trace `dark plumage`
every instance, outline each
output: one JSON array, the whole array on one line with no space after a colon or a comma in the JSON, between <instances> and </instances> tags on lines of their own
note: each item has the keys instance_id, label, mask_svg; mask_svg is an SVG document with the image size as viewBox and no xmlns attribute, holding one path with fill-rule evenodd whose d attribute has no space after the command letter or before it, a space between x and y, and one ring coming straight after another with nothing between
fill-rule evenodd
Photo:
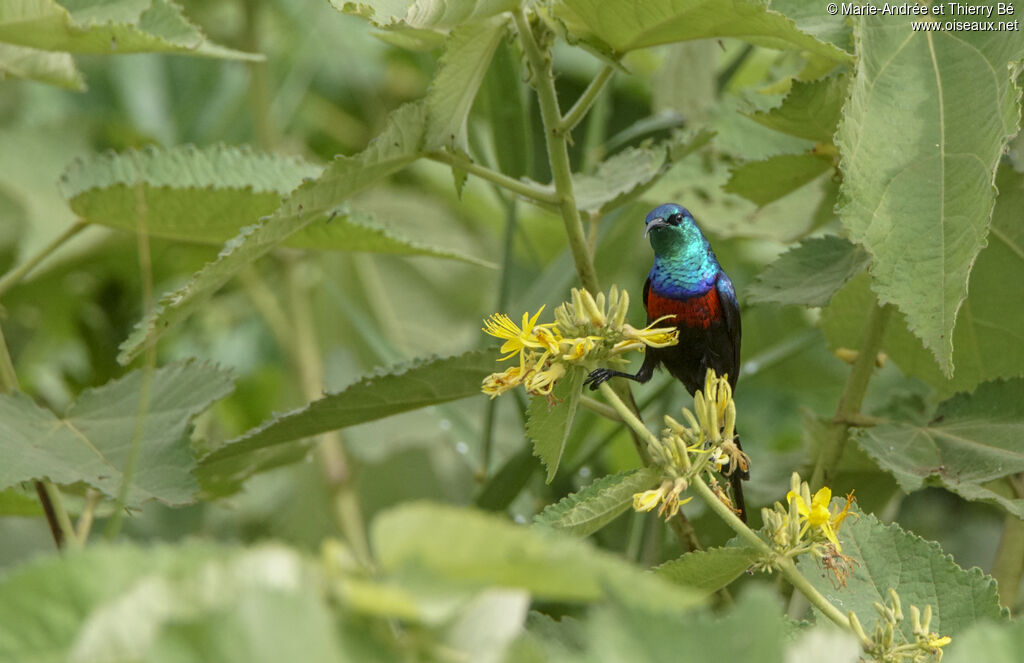
<instances>
[{"instance_id":1,"label":"dark plumage","mask_svg":"<svg viewBox=\"0 0 1024 663\"><path fill-rule=\"evenodd\" d=\"M718 375L727 375L730 386L735 390L740 366L741 325L739 308L732 282L720 266L708 242L687 209L672 203L659 206L650 212L645 219L645 235L649 237L655 256L653 266L644 285L643 299L649 323L667 314L674 317L661 323L666 326L674 322L679 332L679 344L664 348L648 348L642 365L635 375L609 369L597 369L588 376L586 382L592 390L612 377L624 377L644 384L651 378L656 367L663 365L671 375L681 381L690 394L703 387L707 369L712 367ZM737 471L731 477L736 504L745 520L745 510L740 479L748 478L745 472Z\"/></svg>"}]
</instances>

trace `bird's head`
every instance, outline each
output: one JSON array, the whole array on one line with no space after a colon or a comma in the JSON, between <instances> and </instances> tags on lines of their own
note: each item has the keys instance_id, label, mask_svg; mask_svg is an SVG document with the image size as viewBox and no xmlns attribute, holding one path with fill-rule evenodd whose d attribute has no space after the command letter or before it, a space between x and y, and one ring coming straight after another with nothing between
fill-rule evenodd
<instances>
[{"instance_id":1,"label":"bird's head","mask_svg":"<svg viewBox=\"0 0 1024 663\"><path fill-rule=\"evenodd\" d=\"M705 246L706 242L693 217L687 209L674 203L668 203L659 206L650 212L645 219L645 236L649 237L652 247L658 256L668 256L681 252L692 251L697 248Z\"/></svg>"}]
</instances>

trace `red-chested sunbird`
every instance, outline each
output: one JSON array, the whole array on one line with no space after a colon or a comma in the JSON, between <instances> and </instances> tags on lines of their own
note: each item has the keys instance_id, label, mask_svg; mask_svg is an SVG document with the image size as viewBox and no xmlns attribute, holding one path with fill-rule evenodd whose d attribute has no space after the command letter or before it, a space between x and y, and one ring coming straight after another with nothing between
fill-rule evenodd
<instances>
[{"instance_id":1,"label":"red-chested sunbird","mask_svg":"<svg viewBox=\"0 0 1024 663\"><path fill-rule=\"evenodd\" d=\"M711 368L719 375L727 375L730 386L735 390L740 367L741 325L740 312L733 285L689 211L680 205L669 203L658 206L645 217L645 233L654 251L654 262L643 288L643 300L649 324L666 315L665 325L674 324L679 331L678 344L662 348L647 347L643 364L634 375L605 368L593 370L584 382L593 390L612 377L622 377L644 383L650 380L656 367L663 365L673 377L681 381L691 395L704 386L707 369ZM737 468L730 476L736 508L746 520L741 480L750 477L744 468Z\"/></svg>"}]
</instances>

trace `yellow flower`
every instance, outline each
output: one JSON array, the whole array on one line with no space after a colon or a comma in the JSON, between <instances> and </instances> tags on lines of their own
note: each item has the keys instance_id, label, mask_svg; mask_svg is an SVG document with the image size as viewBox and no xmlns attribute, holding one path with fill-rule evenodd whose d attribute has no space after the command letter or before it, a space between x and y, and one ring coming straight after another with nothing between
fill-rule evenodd
<instances>
[{"instance_id":1,"label":"yellow flower","mask_svg":"<svg viewBox=\"0 0 1024 663\"><path fill-rule=\"evenodd\" d=\"M521 383L525 375L528 375L521 366L514 366L501 373L494 373L486 377L483 382L481 389L485 394L489 394L492 399L501 394L515 387Z\"/></svg>"},{"instance_id":2,"label":"yellow flower","mask_svg":"<svg viewBox=\"0 0 1024 663\"><path fill-rule=\"evenodd\" d=\"M802 496L791 490L787 494L787 501L791 503L795 500L796 508L804 523L799 535L801 538L812 527L818 528L835 547L837 552L841 552L841 546L836 535L835 530L846 516L847 510L837 515L835 523L828 506L831 500L831 490L827 487L823 487L815 493L811 500L811 505L807 504Z\"/></svg>"},{"instance_id":3,"label":"yellow flower","mask_svg":"<svg viewBox=\"0 0 1024 663\"><path fill-rule=\"evenodd\" d=\"M595 336L586 336L586 337L563 339L561 343L570 345L568 351L562 355L562 359L566 361L577 361L584 358L590 352L595 348L595 340L601 340L601 337Z\"/></svg>"},{"instance_id":4,"label":"yellow flower","mask_svg":"<svg viewBox=\"0 0 1024 663\"><path fill-rule=\"evenodd\" d=\"M545 344L539 340L538 335L543 330L547 332L545 328L552 327L554 323L536 325L537 320L544 309L543 305L531 319L528 313L523 314L521 330L506 314L496 313L486 320L482 330L490 335L505 340L499 351L507 354L498 360L506 360L521 352L526 348L544 348Z\"/></svg>"},{"instance_id":5,"label":"yellow flower","mask_svg":"<svg viewBox=\"0 0 1024 663\"><path fill-rule=\"evenodd\" d=\"M660 348L674 345L678 343L678 330L673 327L655 327L664 317L656 320L646 327L642 329L636 329L627 323L622 325L622 330L623 336L627 339L639 341L646 345L651 347Z\"/></svg>"},{"instance_id":6,"label":"yellow flower","mask_svg":"<svg viewBox=\"0 0 1024 663\"><path fill-rule=\"evenodd\" d=\"M547 395L551 393L556 381L564 375L566 371L566 365L557 362L546 369L537 371L525 381L527 391L536 394Z\"/></svg>"},{"instance_id":7,"label":"yellow flower","mask_svg":"<svg viewBox=\"0 0 1024 663\"><path fill-rule=\"evenodd\" d=\"M657 489L653 489L634 494L633 499L633 510L648 512L661 505L659 509L659 516L663 516L667 520L676 514L681 506L692 500L693 496L681 501L679 497L688 485L685 479L681 478L665 479Z\"/></svg>"},{"instance_id":8,"label":"yellow flower","mask_svg":"<svg viewBox=\"0 0 1024 663\"><path fill-rule=\"evenodd\" d=\"M666 491L667 481L657 489L648 490L641 493L634 494L633 499L633 507L635 511L641 511L648 512L654 509L661 501Z\"/></svg>"}]
</instances>

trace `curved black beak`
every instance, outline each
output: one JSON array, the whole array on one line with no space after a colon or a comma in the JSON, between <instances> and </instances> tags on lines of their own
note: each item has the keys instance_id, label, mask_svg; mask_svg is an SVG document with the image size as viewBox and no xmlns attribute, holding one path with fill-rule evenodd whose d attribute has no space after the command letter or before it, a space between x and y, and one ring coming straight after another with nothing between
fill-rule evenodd
<instances>
[{"instance_id":1,"label":"curved black beak","mask_svg":"<svg viewBox=\"0 0 1024 663\"><path fill-rule=\"evenodd\" d=\"M647 225L644 234L645 239L653 229L659 227L667 227L670 225L663 218L657 217L650 221Z\"/></svg>"}]
</instances>

